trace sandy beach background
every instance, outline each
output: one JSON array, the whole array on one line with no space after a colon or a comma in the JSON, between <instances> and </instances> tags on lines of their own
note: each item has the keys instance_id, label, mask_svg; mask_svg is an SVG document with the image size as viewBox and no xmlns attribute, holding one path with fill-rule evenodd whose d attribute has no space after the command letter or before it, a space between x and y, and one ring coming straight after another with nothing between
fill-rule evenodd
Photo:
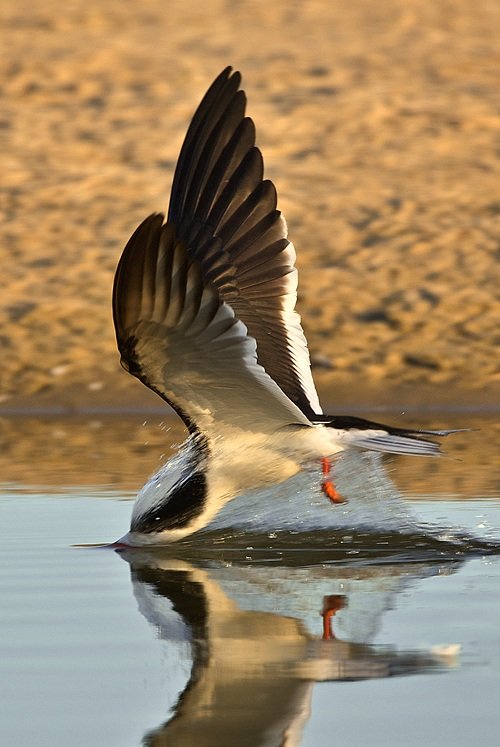
<instances>
[{"instance_id":1,"label":"sandy beach background","mask_svg":"<svg viewBox=\"0 0 500 747\"><path fill-rule=\"evenodd\" d=\"M488 0L384 0L281 2L213 0L123 1L2 0L0 139L2 147L1 212L2 293L0 298L1 400L3 411L40 408L83 409L92 406L127 408L149 404L155 400L119 368L111 317L110 298L113 273L122 248L137 224L152 211L165 210L174 165L189 119L209 83L228 63L241 70L269 177L274 180L297 252L300 275L299 305L320 390L329 402L494 403L500 390L500 3Z\"/></svg>"}]
</instances>

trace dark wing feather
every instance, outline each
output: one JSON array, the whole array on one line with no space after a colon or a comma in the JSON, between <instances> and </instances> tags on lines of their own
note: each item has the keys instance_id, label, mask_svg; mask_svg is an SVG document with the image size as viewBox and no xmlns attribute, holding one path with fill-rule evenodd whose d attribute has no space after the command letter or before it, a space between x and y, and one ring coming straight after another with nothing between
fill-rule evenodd
<instances>
[{"instance_id":1,"label":"dark wing feather","mask_svg":"<svg viewBox=\"0 0 500 747\"><path fill-rule=\"evenodd\" d=\"M167 223L174 225L177 238L185 244L189 256L199 261L204 277L214 283L224 301L229 304L257 342L258 361L284 392L309 418L321 411L310 369L309 353L298 315L294 310L297 290L297 275L293 245L288 241L285 221L277 209L276 191L272 182L263 179L262 153L255 147L255 130L252 120L245 116L246 96L239 88L241 77L227 68L217 78L207 92L194 115L182 147L174 177Z\"/></svg>"},{"instance_id":2,"label":"dark wing feather","mask_svg":"<svg viewBox=\"0 0 500 747\"><path fill-rule=\"evenodd\" d=\"M113 294L113 311L118 345L124 367L169 403L183 419L190 430L217 435L225 424L245 429L249 427L270 432L290 424L311 425L306 417L286 396L257 361L255 340L247 334L246 326L236 318L230 306L223 301L214 285L204 278L199 262L189 255L183 242L178 239L171 224L163 225L163 215L152 215L141 224L125 247L116 272Z\"/></svg>"},{"instance_id":3,"label":"dark wing feather","mask_svg":"<svg viewBox=\"0 0 500 747\"><path fill-rule=\"evenodd\" d=\"M383 430L392 435L398 435L410 437L435 436L440 437L444 437L455 433L468 431L470 429L422 429L399 427L380 423L355 416L346 416L342 415L338 416L323 415L315 418L313 422L327 426L343 430Z\"/></svg>"}]
</instances>

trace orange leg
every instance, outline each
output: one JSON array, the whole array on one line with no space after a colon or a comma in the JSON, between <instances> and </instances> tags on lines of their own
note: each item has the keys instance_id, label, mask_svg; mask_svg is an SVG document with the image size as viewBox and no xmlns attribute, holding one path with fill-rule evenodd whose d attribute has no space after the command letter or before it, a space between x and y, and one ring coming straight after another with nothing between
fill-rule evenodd
<instances>
[{"instance_id":1,"label":"orange leg","mask_svg":"<svg viewBox=\"0 0 500 747\"><path fill-rule=\"evenodd\" d=\"M332 629L332 619L337 612L345 607L345 598L341 595L330 595L323 598L323 610L321 613L323 620L323 640L330 640L335 639L335 635Z\"/></svg>"},{"instance_id":2,"label":"orange leg","mask_svg":"<svg viewBox=\"0 0 500 747\"><path fill-rule=\"evenodd\" d=\"M321 486L323 492L329 499L333 503L341 503L345 501L337 490L333 482L330 478L331 463L328 458L325 457L321 459L322 465L322 472L324 479Z\"/></svg>"}]
</instances>

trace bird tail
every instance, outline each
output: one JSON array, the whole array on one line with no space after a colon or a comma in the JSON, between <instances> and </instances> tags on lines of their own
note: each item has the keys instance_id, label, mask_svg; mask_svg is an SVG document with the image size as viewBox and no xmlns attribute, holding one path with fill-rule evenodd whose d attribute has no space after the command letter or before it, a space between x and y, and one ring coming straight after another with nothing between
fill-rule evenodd
<instances>
[{"instance_id":1,"label":"bird tail","mask_svg":"<svg viewBox=\"0 0 500 747\"><path fill-rule=\"evenodd\" d=\"M438 429L440 430L398 428L355 417L333 416L321 416L313 422L339 430L342 434L341 439L346 445L364 449L394 454L425 456L439 456L441 452L440 443L427 437L443 437L468 429Z\"/></svg>"}]
</instances>

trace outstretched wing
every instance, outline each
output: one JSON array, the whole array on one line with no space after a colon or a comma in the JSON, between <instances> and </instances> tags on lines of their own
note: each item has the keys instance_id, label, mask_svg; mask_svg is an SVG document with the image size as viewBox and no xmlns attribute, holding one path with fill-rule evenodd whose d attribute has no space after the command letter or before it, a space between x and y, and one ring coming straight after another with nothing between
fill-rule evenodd
<instances>
[{"instance_id":1,"label":"outstretched wing","mask_svg":"<svg viewBox=\"0 0 500 747\"><path fill-rule=\"evenodd\" d=\"M263 179L263 162L261 153L255 145L255 128L251 119L245 116L246 96L240 88L241 75L227 67L210 87L194 115L182 147L174 177L167 222L175 227L177 239L183 242L189 256L200 263L203 276L213 283L224 302L230 305L256 342L258 361L286 395L309 417L322 412L312 377L307 343L295 307L297 295L297 271L294 265L296 257L293 245L288 241L286 224L278 209L276 191L271 181Z\"/></svg>"},{"instance_id":2,"label":"outstretched wing","mask_svg":"<svg viewBox=\"0 0 500 747\"><path fill-rule=\"evenodd\" d=\"M306 417L286 396L257 361L256 344L232 309L220 296L214 284L205 278L200 264L189 252L171 224L163 224L163 215L152 215L141 224L125 247L116 272L113 295L113 311L118 344L124 367L173 406L191 431L218 432L222 424L262 431L272 431L289 424L311 425Z\"/></svg>"}]
</instances>

